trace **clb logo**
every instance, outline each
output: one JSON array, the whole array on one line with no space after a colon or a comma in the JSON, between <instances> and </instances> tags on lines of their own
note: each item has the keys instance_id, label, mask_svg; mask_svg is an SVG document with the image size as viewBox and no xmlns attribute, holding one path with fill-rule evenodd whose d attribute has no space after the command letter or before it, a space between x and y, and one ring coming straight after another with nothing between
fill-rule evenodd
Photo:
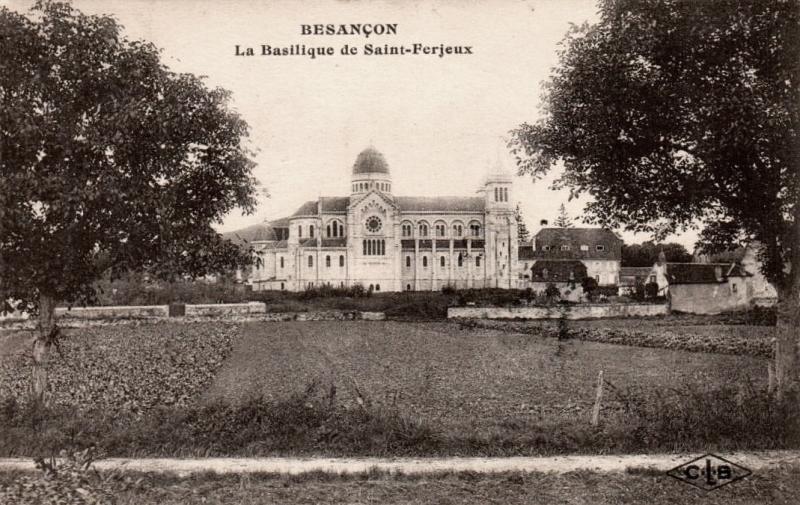
<instances>
[{"instance_id":1,"label":"clb logo","mask_svg":"<svg viewBox=\"0 0 800 505\"><path fill-rule=\"evenodd\" d=\"M672 477L697 487L705 491L710 491L731 483L752 474L750 470L718 456L711 454L706 454L672 469L666 473Z\"/></svg>"}]
</instances>

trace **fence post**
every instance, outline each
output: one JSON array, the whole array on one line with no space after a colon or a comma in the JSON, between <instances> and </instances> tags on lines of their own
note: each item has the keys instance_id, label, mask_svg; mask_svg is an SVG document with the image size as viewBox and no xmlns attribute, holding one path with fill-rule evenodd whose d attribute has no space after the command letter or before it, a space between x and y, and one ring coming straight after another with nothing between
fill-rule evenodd
<instances>
[{"instance_id":1,"label":"fence post","mask_svg":"<svg viewBox=\"0 0 800 505\"><path fill-rule=\"evenodd\" d=\"M775 376L775 368L774 361L770 361L768 364L768 393L772 395L775 391L775 385L776 387L775 381L776 377Z\"/></svg>"},{"instance_id":2,"label":"fence post","mask_svg":"<svg viewBox=\"0 0 800 505\"><path fill-rule=\"evenodd\" d=\"M595 401L592 413L591 424L593 426L597 426L599 423L599 417L600 411L603 392L603 372L604 371L600 370L598 375L596 387L596 394Z\"/></svg>"}]
</instances>

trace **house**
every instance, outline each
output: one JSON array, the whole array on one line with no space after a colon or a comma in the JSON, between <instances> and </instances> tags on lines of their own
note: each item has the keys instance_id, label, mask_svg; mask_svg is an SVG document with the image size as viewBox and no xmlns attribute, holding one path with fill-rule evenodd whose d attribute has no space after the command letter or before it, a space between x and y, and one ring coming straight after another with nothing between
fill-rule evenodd
<instances>
[{"instance_id":1,"label":"house","mask_svg":"<svg viewBox=\"0 0 800 505\"><path fill-rule=\"evenodd\" d=\"M623 241L610 230L599 228L543 228L534 237L531 244L520 248L520 260L525 268L526 263L530 262L531 267L535 266L536 262L544 260L553 261L578 261L586 267L586 275L595 279L599 286L615 286L619 284L619 279L621 260L621 252Z\"/></svg>"},{"instance_id":2,"label":"house","mask_svg":"<svg viewBox=\"0 0 800 505\"><path fill-rule=\"evenodd\" d=\"M637 284L642 286L650 282L655 282L655 277L652 271L654 267L620 267L619 280L619 295L631 295L635 294Z\"/></svg>"},{"instance_id":3,"label":"house","mask_svg":"<svg viewBox=\"0 0 800 505\"><path fill-rule=\"evenodd\" d=\"M580 301L583 294L582 282L587 278L587 267L579 260L537 260L530 270L530 288L537 292L544 292L550 284L554 285L560 290L562 300Z\"/></svg>"},{"instance_id":4,"label":"house","mask_svg":"<svg viewBox=\"0 0 800 505\"><path fill-rule=\"evenodd\" d=\"M716 314L729 311L743 310L750 307L752 299L748 292L748 275L736 262L724 263L672 263L660 261L653 267L652 272L659 287L659 294L668 296L671 310L699 314Z\"/></svg>"}]
</instances>

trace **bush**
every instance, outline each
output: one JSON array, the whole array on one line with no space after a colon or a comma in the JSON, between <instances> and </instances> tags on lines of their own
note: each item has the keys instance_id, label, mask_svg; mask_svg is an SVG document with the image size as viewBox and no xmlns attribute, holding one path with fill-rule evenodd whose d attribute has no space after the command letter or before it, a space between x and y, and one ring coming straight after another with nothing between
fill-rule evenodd
<instances>
[{"instance_id":1,"label":"bush","mask_svg":"<svg viewBox=\"0 0 800 505\"><path fill-rule=\"evenodd\" d=\"M585 277L581 283L583 290L586 294L589 301L594 301L598 287L598 284L595 278L589 277Z\"/></svg>"},{"instance_id":2,"label":"bush","mask_svg":"<svg viewBox=\"0 0 800 505\"><path fill-rule=\"evenodd\" d=\"M559 299L561 295L560 291L556 285L552 283L548 283L544 292L546 299L552 302L554 300Z\"/></svg>"}]
</instances>

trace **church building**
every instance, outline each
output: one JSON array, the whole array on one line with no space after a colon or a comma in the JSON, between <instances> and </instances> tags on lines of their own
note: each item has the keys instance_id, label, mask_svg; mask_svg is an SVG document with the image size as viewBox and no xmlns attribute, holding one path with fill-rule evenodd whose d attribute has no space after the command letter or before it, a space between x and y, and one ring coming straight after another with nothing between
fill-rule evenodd
<instances>
[{"instance_id":1,"label":"church building","mask_svg":"<svg viewBox=\"0 0 800 505\"><path fill-rule=\"evenodd\" d=\"M249 240L261 258L260 264L254 265L247 281L254 290L298 290L324 285L347 287L359 284L376 292L438 290L446 286L457 288L519 288L518 243L510 174L497 167L489 173L475 196L444 196L436 197L394 196L390 168L382 154L371 147L361 152L353 164L349 196L319 197L306 203L290 216L267 223Z\"/></svg>"}]
</instances>

